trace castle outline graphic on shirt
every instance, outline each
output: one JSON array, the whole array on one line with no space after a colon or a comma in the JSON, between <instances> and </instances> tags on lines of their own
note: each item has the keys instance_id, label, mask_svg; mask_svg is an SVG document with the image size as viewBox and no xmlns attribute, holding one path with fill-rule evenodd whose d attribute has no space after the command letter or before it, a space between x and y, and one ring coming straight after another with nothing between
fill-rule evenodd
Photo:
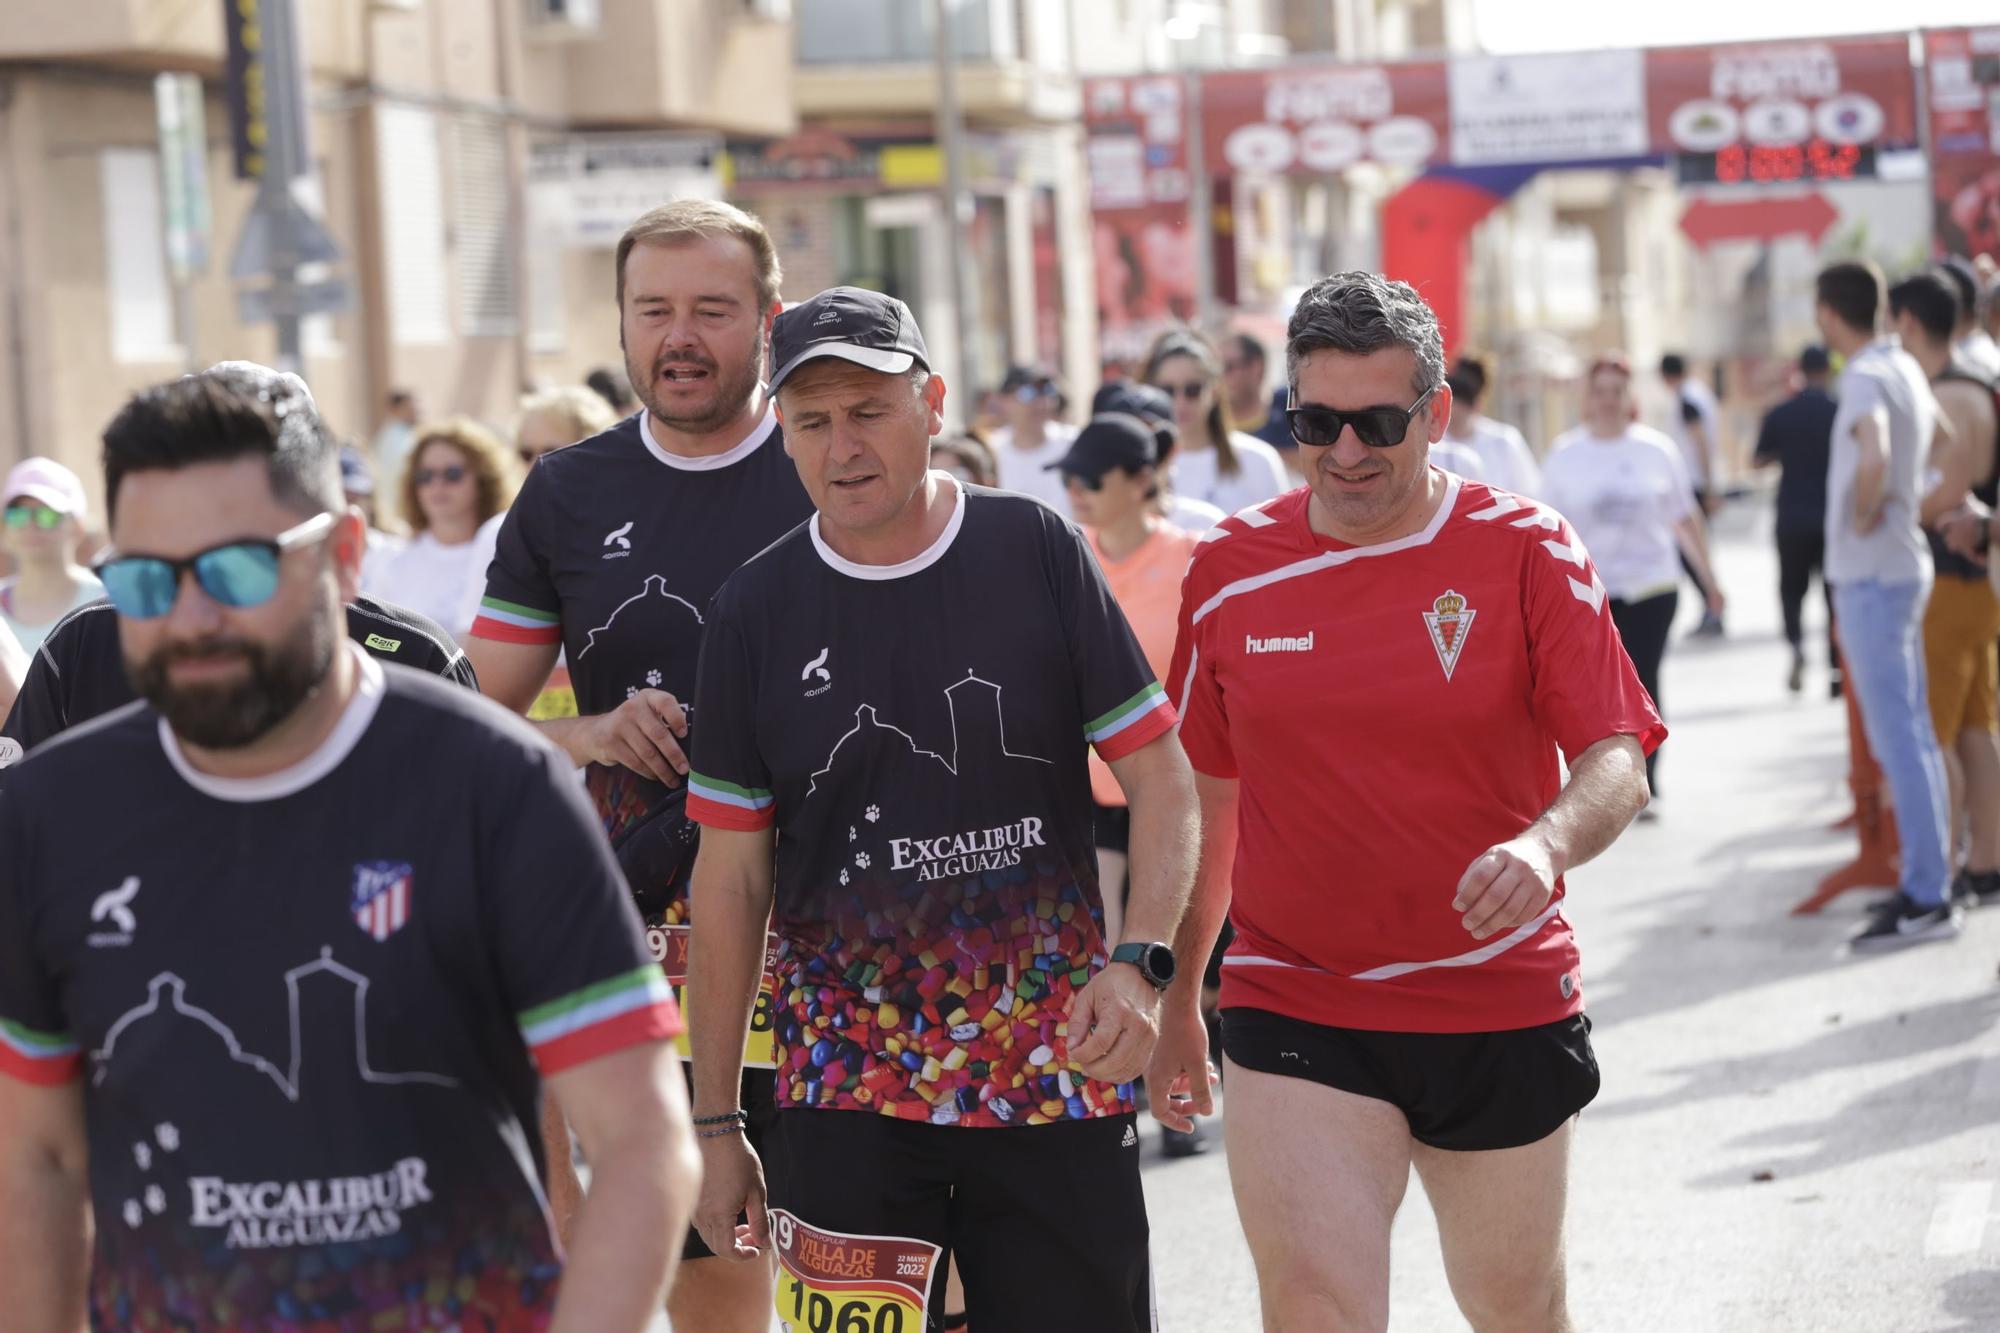
<instances>
[{"instance_id":1,"label":"castle outline graphic on shirt","mask_svg":"<svg viewBox=\"0 0 2000 1333\"><path fill-rule=\"evenodd\" d=\"M402 1231L404 1212L433 1201L428 1161L407 1153L357 1173L288 1180L234 1180L200 1170L190 1156L202 1122L195 1103L162 1089L163 1095L146 1094L148 1109L164 1113L151 1132L133 1143L129 1196L115 1214L133 1231L185 1199L180 1225L217 1231L227 1249L270 1249L372 1240ZM317 1023L309 1035L301 1016L301 983L320 975L351 990L351 1001L331 992L315 1002L322 1013L328 1000L348 1018L346 1040L354 1061L349 1088L420 1085L460 1093L459 1079L427 1071L377 1071L368 1056L369 978L335 960L331 946L322 946L319 957L285 972L290 1052L285 1066L249 1048L224 1019L188 998L188 982L174 971L160 971L146 985L146 999L115 1019L90 1057L92 1086L103 1086L127 1044L137 1043L139 1061L155 1065L171 1050L176 1075L187 1092L243 1100L258 1086L277 1093L289 1107L300 1107L309 1080L321 1097L349 1074L324 1050L314 1065L305 1055L316 1034L337 1049L344 1039L332 1023ZM226 1059L208 1066L185 1037L139 1030L159 1022L195 1024ZM245 1070L247 1081L230 1086L227 1069ZM172 1166L179 1178L155 1174Z\"/></svg>"},{"instance_id":2,"label":"castle outline graphic on shirt","mask_svg":"<svg viewBox=\"0 0 2000 1333\"><path fill-rule=\"evenodd\" d=\"M202 1025L221 1039L231 1060L263 1074L289 1102L298 1103L305 1044L302 1038L300 982L310 975L325 973L349 984L354 990L353 1044L357 1075L363 1083L382 1084L426 1083L447 1088L459 1087L458 1079L422 1071L403 1073L377 1071L370 1065L367 1053L367 1003L371 980L334 959L331 946L322 946L319 958L286 971L283 978L287 991L291 1045L289 1064L284 1071L267 1058L245 1048L232 1028L210 1011L187 1001L187 981L172 971L160 971L148 983L146 1000L123 1013L107 1027L102 1046L90 1053L91 1077L94 1086L101 1086L109 1072L122 1035L141 1020L169 1012Z\"/></svg>"},{"instance_id":3,"label":"castle outline graphic on shirt","mask_svg":"<svg viewBox=\"0 0 2000 1333\"><path fill-rule=\"evenodd\" d=\"M660 604L659 609L664 609L664 603L676 603L694 618L696 625L706 624L702 612L694 603L669 591L666 576L661 574L649 574L642 582L639 591L624 600L615 607L604 623L587 631L584 643L575 656L580 663L597 644L600 636L609 633L620 618L636 607L643 611L656 609L648 602Z\"/></svg>"},{"instance_id":4,"label":"castle outline graphic on shirt","mask_svg":"<svg viewBox=\"0 0 2000 1333\"><path fill-rule=\"evenodd\" d=\"M806 799L816 796L833 773L845 753L871 763L882 745L893 758L899 750L918 762L937 765L956 783L1004 761L1050 765L1049 759L1013 750L1007 740L1003 687L968 668L966 675L943 690L953 733L949 753L922 747L910 733L882 719L876 705L865 703L856 707L854 725L837 739L822 767L812 774ZM958 877L1019 864L1025 851L1047 845L1043 818L1031 815L976 829L926 830L899 837L883 825L884 811L871 797L868 805L848 831L848 860L836 877L843 888L860 872L915 872L919 882ZM857 846L864 830L870 835L870 846Z\"/></svg>"},{"instance_id":5,"label":"castle outline graphic on shirt","mask_svg":"<svg viewBox=\"0 0 2000 1333\"><path fill-rule=\"evenodd\" d=\"M953 732L951 757L918 745L909 732L881 720L879 711L874 704L860 704L855 711L855 724L836 741L823 765L811 775L807 793L808 800L817 792L821 780L830 774L843 748L865 730L886 731L899 736L915 755L935 761L956 779L972 753L964 747L958 692L968 685L984 686L990 693L990 711L975 714L969 709L963 721L968 725L977 722L990 722L997 742L997 756L1046 764L1051 760L1013 751L1007 747L1003 698L1004 687L980 677L969 667L966 676L944 689Z\"/></svg>"}]
</instances>

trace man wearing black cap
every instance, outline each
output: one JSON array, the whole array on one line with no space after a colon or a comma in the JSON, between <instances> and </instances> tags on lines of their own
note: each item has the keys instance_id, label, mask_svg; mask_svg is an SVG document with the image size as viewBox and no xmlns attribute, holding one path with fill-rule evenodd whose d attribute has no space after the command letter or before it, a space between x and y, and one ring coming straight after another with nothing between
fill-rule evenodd
<instances>
[{"instance_id":1,"label":"man wearing black cap","mask_svg":"<svg viewBox=\"0 0 2000 1333\"><path fill-rule=\"evenodd\" d=\"M937 1313L943 1252L957 1257L973 1328L1151 1329L1151 1291L1131 1087L1156 1039L1159 992L1174 970L1170 939L1189 887L1194 830L1193 785L1168 703L1079 533L1044 505L926 471L928 439L941 428L945 390L906 305L872 292L837 287L777 317L772 380L790 454L817 514L731 575L707 612L687 808L704 829L692 887L699 933L688 987L707 1181L696 1224L718 1252L779 1255L779 1312L817 1329L896 1306L912 1331ZM776 1021L779 1125L762 1159L737 1135L736 1070L773 909L780 946ZM1106 759L1130 805L1134 859L1123 943L1103 937L1086 749ZM1062 1274L1060 1285L1020 1281L1022 1273Z\"/></svg>"},{"instance_id":2,"label":"man wearing black cap","mask_svg":"<svg viewBox=\"0 0 2000 1333\"><path fill-rule=\"evenodd\" d=\"M1161 514L1178 527L1199 534L1210 530L1227 516L1217 505L1172 490L1169 462L1180 441L1171 399L1157 387L1141 383L1120 382L1103 385L1093 399L1093 415L1122 414L1140 419L1155 431L1154 482L1159 492L1155 502Z\"/></svg>"},{"instance_id":3,"label":"man wearing black cap","mask_svg":"<svg viewBox=\"0 0 2000 1333\"><path fill-rule=\"evenodd\" d=\"M1756 467L1779 466L1781 473L1776 502L1776 539L1780 568L1780 591L1785 633L1794 655L1786 683L1794 694L1802 690L1805 670L1802 621L1803 603L1815 573L1822 571L1829 450L1836 405L1828 390L1829 358L1823 346L1810 345L1801 352L1798 363L1801 388L1766 414L1761 425L1753 461ZM1831 591L1821 573L1821 588L1827 602L1829 666L1832 692L1837 698L1841 688L1839 657L1833 633Z\"/></svg>"}]
</instances>

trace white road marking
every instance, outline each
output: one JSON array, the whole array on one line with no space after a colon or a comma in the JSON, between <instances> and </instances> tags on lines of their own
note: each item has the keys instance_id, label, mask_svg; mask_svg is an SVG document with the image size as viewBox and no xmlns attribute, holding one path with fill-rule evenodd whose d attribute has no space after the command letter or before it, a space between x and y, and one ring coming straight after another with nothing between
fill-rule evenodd
<instances>
[{"instance_id":1,"label":"white road marking","mask_svg":"<svg viewBox=\"0 0 2000 1333\"><path fill-rule=\"evenodd\" d=\"M1933 1215L1925 1242L1925 1254L1930 1257L1947 1257L1971 1254L1980 1251L1993 1211L1994 1183L1989 1180L1946 1185L1941 1188L1941 1199Z\"/></svg>"},{"instance_id":2,"label":"white road marking","mask_svg":"<svg viewBox=\"0 0 2000 1333\"><path fill-rule=\"evenodd\" d=\"M1982 1059L1976 1068L1968 1099L1974 1102L2000 1102L2000 1053Z\"/></svg>"}]
</instances>

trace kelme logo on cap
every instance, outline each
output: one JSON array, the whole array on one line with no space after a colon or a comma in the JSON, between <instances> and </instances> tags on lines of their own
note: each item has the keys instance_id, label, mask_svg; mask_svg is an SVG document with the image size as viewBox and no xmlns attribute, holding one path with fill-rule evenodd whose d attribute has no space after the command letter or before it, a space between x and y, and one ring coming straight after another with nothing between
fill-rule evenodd
<instances>
[{"instance_id":1,"label":"kelme logo on cap","mask_svg":"<svg viewBox=\"0 0 2000 1333\"><path fill-rule=\"evenodd\" d=\"M829 306L817 316L813 323L815 327L839 321L841 313L837 307Z\"/></svg>"}]
</instances>

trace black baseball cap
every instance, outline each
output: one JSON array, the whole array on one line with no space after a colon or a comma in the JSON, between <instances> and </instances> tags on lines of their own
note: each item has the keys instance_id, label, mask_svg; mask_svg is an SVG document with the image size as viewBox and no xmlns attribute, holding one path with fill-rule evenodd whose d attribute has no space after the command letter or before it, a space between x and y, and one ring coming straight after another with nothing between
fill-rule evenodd
<instances>
[{"instance_id":1,"label":"black baseball cap","mask_svg":"<svg viewBox=\"0 0 2000 1333\"><path fill-rule=\"evenodd\" d=\"M1093 414L1120 413L1154 424L1170 424L1174 421L1173 402L1165 393L1154 386L1126 381L1103 385L1095 395L1092 406Z\"/></svg>"},{"instance_id":2,"label":"black baseball cap","mask_svg":"<svg viewBox=\"0 0 2000 1333\"><path fill-rule=\"evenodd\" d=\"M799 367L818 358L836 357L885 374L899 374L919 366L929 370L928 351L909 306L896 298L857 287L834 287L778 314L772 330L772 358L775 368L768 385L773 392Z\"/></svg>"},{"instance_id":3,"label":"black baseball cap","mask_svg":"<svg viewBox=\"0 0 2000 1333\"><path fill-rule=\"evenodd\" d=\"M1114 468L1129 470L1156 464L1159 456L1155 431L1139 418L1121 413L1106 413L1095 416L1078 434L1063 457L1042 469L1094 479Z\"/></svg>"}]
</instances>

